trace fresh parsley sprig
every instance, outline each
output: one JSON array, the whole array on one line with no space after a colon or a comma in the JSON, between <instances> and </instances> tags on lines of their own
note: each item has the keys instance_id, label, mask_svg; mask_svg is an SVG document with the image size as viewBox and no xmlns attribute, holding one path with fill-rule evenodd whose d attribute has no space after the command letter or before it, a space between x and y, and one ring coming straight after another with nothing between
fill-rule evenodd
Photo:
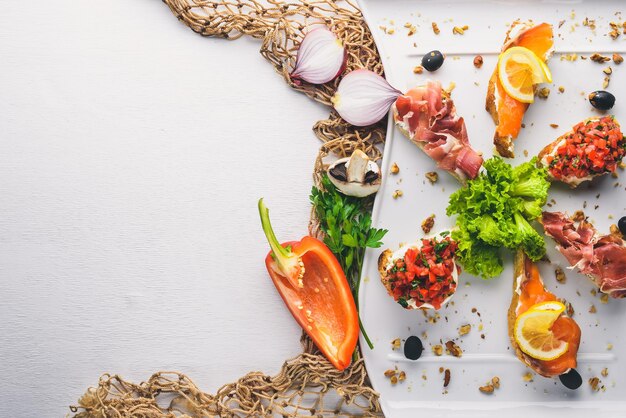
<instances>
[{"instance_id":1,"label":"fresh parsley sprig","mask_svg":"<svg viewBox=\"0 0 626 418\"><path fill-rule=\"evenodd\" d=\"M311 193L310 198L316 213L322 231L325 235L324 242L337 257L348 280L358 309L358 296L363 259L366 248L379 248L383 244L381 240L388 231L384 229L371 228L371 198L360 198L343 195L330 181L327 175L324 175L321 181L321 188L313 187ZM369 347L374 348L363 327L359 318L360 328Z\"/></svg>"}]
</instances>

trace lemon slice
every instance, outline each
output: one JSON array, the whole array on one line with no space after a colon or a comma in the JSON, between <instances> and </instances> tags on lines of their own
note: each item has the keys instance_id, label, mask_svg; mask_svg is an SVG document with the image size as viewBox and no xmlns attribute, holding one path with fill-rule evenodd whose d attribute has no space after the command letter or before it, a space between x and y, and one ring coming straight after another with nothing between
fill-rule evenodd
<instances>
[{"instance_id":1,"label":"lemon slice","mask_svg":"<svg viewBox=\"0 0 626 418\"><path fill-rule=\"evenodd\" d=\"M534 100L534 85L541 83L552 82L552 76L545 62L529 49L522 47L511 47L503 52L500 56L498 62L498 73L499 79L504 89L508 95L521 102L526 103L532 103Z\"/></svg>"},{"instance_id":2,"label":"lemon slice","mask_svg":"<svg viewBox=\"0 0 626 418\"><path fill-rule=\"evenodd\" d=\"M555 301L550 302L546 302L535 305L518 317L514 326L514 338L522 352L535 359L546 361L555 359L561 356L567 352L569 344L556 338L551 329L553 324L565 309L565 307L562 303Z\"/></svg>"}]
</instances>

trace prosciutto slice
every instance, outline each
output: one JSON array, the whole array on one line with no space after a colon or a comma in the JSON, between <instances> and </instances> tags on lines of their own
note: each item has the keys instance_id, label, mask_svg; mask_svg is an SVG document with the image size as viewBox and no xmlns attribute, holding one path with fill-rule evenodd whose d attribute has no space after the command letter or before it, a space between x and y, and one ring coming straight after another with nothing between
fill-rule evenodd
<instances>
[{"instance_id":1,"label":"prosciutto slice","mask_svg":"<svg viewBox=\"0 0 626 418\"><path fill-rule=\"evenodd\" d=\"M410 90L406 94L399 96L393 107L394 117L396 124L405 135L437 163L438 167L448 171L462 182L476 177L484 159L471 147L463 118L458 116L453 102L437 81L428 81L426 85L416 87Z\"/></svg>"},{"instance_id":2,"label":"prosciutto slice","mask_svg":"<svg viewBox=\"0 0 626 418\"><path fill-rule=\"evenodd\" d=\"M561 212L543 212L542 221L545 232L557 242L557 248L566 258L572 266L577 268L580 272L590 277L599 288L601 292L606 293L615 298L621 298L626 297L626 245L623 239L616 235L600 235L596 230L593 225L585 220L576 223Z\"/></svg>"}]
</instances>

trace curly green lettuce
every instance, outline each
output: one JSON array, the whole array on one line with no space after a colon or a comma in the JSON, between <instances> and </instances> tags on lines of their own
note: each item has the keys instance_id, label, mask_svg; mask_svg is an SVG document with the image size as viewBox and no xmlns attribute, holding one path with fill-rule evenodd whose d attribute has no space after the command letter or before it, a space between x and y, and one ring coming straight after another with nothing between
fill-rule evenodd
<instances>
[{"instance_id":1,"label":"curly green lettuce","mask_svg":"<svg viewBox=\"0 0 626 418\"><path fill-rule=\"evenodd\" d=\"M546 168L537 167L535 158L514 168L498 157L494 157L484 162L485 169L475 180L469 180L466 186L451 195L447 211L448 215L457 215L456 228L453 232L453 238L459 242L458 256L461 264L468 273L486 278L496 277L501 273L503 264L500 252L501 247L514 251L521 247L534 262L545 255L545 243L543 237L529 224L541 215L542 208L547 200L549 185Z\"/></svg>"}]
</instances>

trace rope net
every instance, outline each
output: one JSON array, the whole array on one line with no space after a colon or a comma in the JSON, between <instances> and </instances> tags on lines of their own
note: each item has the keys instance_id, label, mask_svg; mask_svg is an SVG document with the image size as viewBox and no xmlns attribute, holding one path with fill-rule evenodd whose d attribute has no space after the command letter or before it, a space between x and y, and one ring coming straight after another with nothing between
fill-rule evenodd
<instances>
[{"instance_id":1,"label":"rope net","mask_svg":"<svg viewBox=\"0 0 626 418\"><path fill-rule=\"evenodd\" d=\"M214 395L204 392L196 386L190 378L179 372L160 371L154 374L145 382L135 384L117 375L103 374L96 387L89 388L70 410L75 418L142 417L237 417L260 416L304 417L351 416L381 416L378 395L370 386L363 360L357 348L356 360L345 371L337 371L317 349L304 332L301 338L303 353L286 361L277 375L269 376L260 372L250 372L235 382L223 385ZM314 124L313 131L322 143L314 165L313 178L317 186L327 165L323 160L327 157L341 158L348 156L356 149L362 150L375 160L381 159L380 146L385 140L385 122L363 128L353 127L342 120L332 108L330 99L334 93L340 78L323 85L292 82L289 73L295 63L297 47L308 30L315 25L324 24L342 40L349 55L344 74L358 68L366 68L382 75L383 68L371 34L357 6L350 1L315 0L311 1L247 0L235 1L163 0L177 18L195 32L201 35L235 40L245 35L261 40L260 52L292 88L329 107L329 117ZM312 236L320 236L313 210L309 230Z\"/></svg>"}]
</instances>

